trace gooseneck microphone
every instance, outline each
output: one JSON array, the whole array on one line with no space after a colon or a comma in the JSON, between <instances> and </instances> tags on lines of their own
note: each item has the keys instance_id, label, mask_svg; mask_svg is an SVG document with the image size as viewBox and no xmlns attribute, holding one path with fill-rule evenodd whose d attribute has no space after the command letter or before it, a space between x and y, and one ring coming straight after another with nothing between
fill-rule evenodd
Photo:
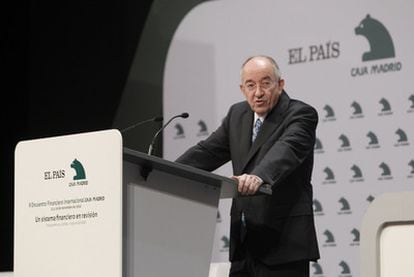
<instances>
[{"instance_id":1,"label":"gooseneck microphone","mask_svg":"<svg viewBox=\"0 0 414 277\"><path fill-rule=\"evenodd\" d=\"M176 118L180 117L181 118L188 118L189 116L189 114L185 112L184 113L177 115L174 116L168 120L168 122L161 127L154 136L148 150L148 155L152 155L153 150L153 146L158 136L169 123Z\"/></svg>"},{"instance_id":2,"label":"gooseneck microphone","mask_svg":"<svg viewBox=\"0 0 414 277\"><path fill-rule=\"evenodd\" d=\"M161 116L155 116L157 117L153 117L153 118L138 122L126 128L120 130L121 133L124 133L130 130L135 128L136 127L148 122L158 122L163 120L163 117Z\"/></svg>"}]
</instances>

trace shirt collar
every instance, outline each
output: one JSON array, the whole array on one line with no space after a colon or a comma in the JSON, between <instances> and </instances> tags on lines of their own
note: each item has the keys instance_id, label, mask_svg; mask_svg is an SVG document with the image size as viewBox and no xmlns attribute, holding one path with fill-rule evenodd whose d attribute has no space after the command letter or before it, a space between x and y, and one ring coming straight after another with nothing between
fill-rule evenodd
<instances>
[{"instance_id":1,"label":"shirt collar","mask_svg":"<svg viewBox=\"0 0 414 277\"><path fill-rule=\"evenodd\" d=\"M254 117L253 126L258 118L263 122L261 123L263 123L267 115L266 113L264 116L260 116L256 113L254 113Z\"/></svg>"}]
</instances>

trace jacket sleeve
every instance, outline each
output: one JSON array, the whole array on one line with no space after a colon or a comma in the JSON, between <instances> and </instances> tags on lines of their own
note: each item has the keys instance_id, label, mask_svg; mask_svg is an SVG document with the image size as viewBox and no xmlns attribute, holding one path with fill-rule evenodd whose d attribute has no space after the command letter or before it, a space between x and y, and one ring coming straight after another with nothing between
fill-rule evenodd
<instances>
[{"instance_id":1,"label":"jacket sleeve","mask_svg":"<svg viewBox=\"0 0 414 277\"><path fill-rule=\"evenodd\" d=\"M198 143L194 146L189 149L176 160L176 162L188 165L208 171L212 171L216 169L230 160L229 134L229 119L231 115L231 108L226 117L223 121L220 127L216 130L206 139Z\"/></svg>"},{"instance_id":2,"label":"jacket sleeve","mask_svg":"<svg viewBox=\"0 0 414 277\"><path fill-rule=\"evenodd\" d=\"M267 183L271 185L276 185L287 177L310 156L314 148L316 127L318 122L318 115L316 111L312 106L304 105L298 109L289 112L284 121L283 132L278 138L270 138L272 145L260 161L255 167L251 173L260 177Z\"/></svg>"}]
</instances>

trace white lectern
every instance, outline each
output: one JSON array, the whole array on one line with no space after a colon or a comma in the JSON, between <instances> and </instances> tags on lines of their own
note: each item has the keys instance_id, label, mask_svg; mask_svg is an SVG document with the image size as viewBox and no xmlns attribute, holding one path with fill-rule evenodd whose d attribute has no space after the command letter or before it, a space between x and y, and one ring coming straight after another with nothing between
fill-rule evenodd
<instances>
[{"instance_id":1,"label":"white lectern","mask_svg":"<svg viewBox=\"0 0 414 277\"><path fill-rule=\"evenodd\" d=\"M119 132L112 130L104 131L24 141L18 143L15 152L15 217L14 246L14 276L19 277L86 276L122 276L122 139Z\"/></svg>"},{"instance_id":2,"label":"white lectern","mask_svg":"<svg viewBox=\"0 0 414 277\"><path fill-rule=\"evenodd\" d=\"M138 276L174 276L181 277L208 276L212 250L219 199L237 196L237 186L234 180L128 149L122 149L122 138L117 130L102 131L20 142L16 148L15 189L15 277L40 276L44 277L67 276L133 277ZM271 193L271 188L261 187L261 193Z\"/></svg>"}]
</instances>

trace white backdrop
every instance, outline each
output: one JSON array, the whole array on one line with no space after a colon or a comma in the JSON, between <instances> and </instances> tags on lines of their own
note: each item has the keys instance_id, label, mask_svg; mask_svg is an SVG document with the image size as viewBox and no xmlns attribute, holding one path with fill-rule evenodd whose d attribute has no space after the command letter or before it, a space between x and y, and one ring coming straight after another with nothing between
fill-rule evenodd
<instances>
[{"instance_id":1,"label":"white backdrop","mask_svg":"<svg viewBox=\"0 0 414 277\"><path fill-rule=\"evenodd\" d=\"M359 231L362 217L368 205L378 195L387 191L414 190L414 156L413 145L414 93L412 77L414 70L414 38L409 28L414 25L414 2L408 0L382 1L330 1L326 0L310 1L256 1L224 0L207 2L196 7L184 18L175 34L167 56L164 79L164 118L186 111L191 117L180 121L173 127L167 128L164 133L164 158L173 160L189 147L204 138L218 126L232 103L244 100L239 88L240 78L240 66L247 57L257 54L270 55L278 61L286 84L285 89L290 96L308 102L318 110L320 119L317 131L318 144L315 149L315 164L313 177L314 193L314 209L322 259L311 267L311 276L359 276ZM229 206L231 201L221 201L212 261L228 261ZM232 174L229 166L225 166L216 172L228 176ZM364 53L371 52L381 55L368 60L369 54L363 58ZM361 30L361 35L355 34L358 26Z\"/></svg>"}]
</instances>

